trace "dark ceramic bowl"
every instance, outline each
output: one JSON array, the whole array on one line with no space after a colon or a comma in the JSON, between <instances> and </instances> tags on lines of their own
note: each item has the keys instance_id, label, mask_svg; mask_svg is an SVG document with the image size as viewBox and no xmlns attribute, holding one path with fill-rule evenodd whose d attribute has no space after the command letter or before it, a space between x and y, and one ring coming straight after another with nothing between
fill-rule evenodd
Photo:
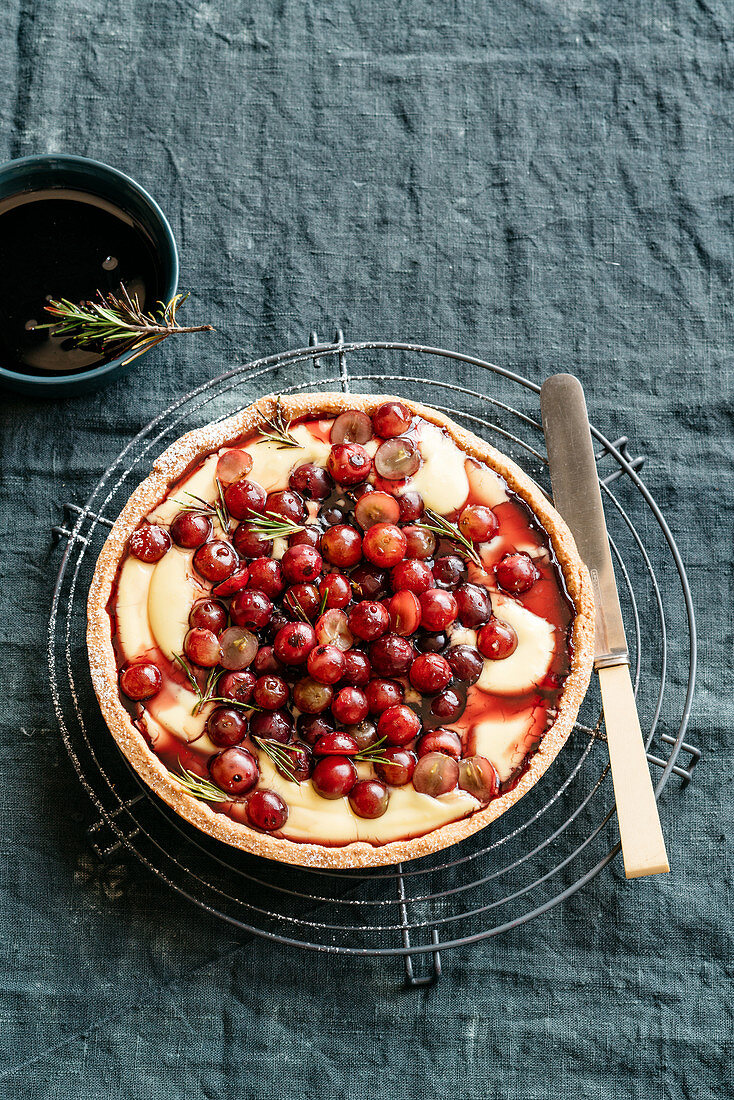
<instances>
[{"instance_id":1,"label":"dark ceramic bowl","mask_svg":"<svg viewBox=\"0 0 734 1100\"><path fill-rule=\"evenodd\" d=\"M178 283L179 264L176 245L169 223L157 203L140 185L123 173L103 163L77 156L62 154L51 154L26 157L0 164L0 200L20 193L52 188L65 188L87 192L105 199L129 213L144 227L157 258L161 281L161 298L167 302L175 295ZM6 368L0 362L0 386L27 394L46 397L71 396L95 389L121 376L130 369L129 354L110 361L68 374L30 375Z\"/></svg>"}]
</instances>

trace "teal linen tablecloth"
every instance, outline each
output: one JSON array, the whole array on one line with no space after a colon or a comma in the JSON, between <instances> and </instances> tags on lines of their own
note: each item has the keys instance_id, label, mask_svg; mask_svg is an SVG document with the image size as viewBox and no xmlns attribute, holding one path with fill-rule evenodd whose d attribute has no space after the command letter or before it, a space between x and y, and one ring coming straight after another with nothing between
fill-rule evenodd
<instances>
[{"instance_id":1,"label":"teal linen tablecloth","mask_svg":"<svg viewBox=\"0 0 734 1100\"><path fill-rule=\"evenodd\" d=\"M2 915L1 1096L66 1100L402 1098L703 1100L731 1095L731 856L726 847L732 816L732 276L734 257L734 25L727 0L627 0L611 6L587 0L473 2L260 0L6 0L0 11L0 158L65 150L99 158L128 172L151 190L170 217L180 248L188 315L215 324L212 337L169 343L138 363L127 380L84 398L43 403L2 393ZM396 961L313 956L236 936L172 894L134 861L95 862L84 837L90 809L60 741L49 692L44 644L58 554L49 537L64 500L82 501L130 436L180 394L240 362L304 343L312 326L328 336L338 324L349 337L406 338L472 352L540 381L555 369L571 369L585 382L594 421L612 438L624 432L647 457L646 478L664 509L690 572L700 626L702 669L690 734L706 753L686 791L670 784L661 805L673 870L669 876L626 884L619 860L565 905L502 938L448 955L436 988L403 993ZM674 643L671 676L678 683L686 670Z\"/></svg>"}]
</instances>

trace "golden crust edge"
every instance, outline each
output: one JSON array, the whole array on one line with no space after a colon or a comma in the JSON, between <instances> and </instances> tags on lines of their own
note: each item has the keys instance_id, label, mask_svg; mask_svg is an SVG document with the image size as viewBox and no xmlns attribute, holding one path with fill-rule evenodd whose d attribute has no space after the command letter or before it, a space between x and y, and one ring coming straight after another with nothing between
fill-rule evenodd
<instances>
[{"instance_id":1,"label":"golden crust edge","mask_svg":"<svg viewBox=\"0 0 734 1100\"><path fill-rule=\"evenodd\" d=\"M375 846L362 841L339 846L296 842L257 832L216 812L178 787L165 766L149 748L119 698L117 670L107 607L128 536L194 461L217 448L233 442L257 426L260 411L270 416L276 399L264 397L228 419L185 434L158 457L149 476L134 491L113 526L98 559L89 593L87 640L92 681L105 720L120 749L141 778L178 814L201 830L230 845L267 858L296 865L340 869L391 865L437 852L475 834L515 805L541 778L567 740L588 687L593 663L594 609L590 579L566 524L537 486L511 459L435 410L402 397L397 398L426 420L444 429L468 456L489 464L528 503L550 537L576 612L572 633L572 667L560 697L557 716L516 787L481 810L415 838ZM354 407L370 412L392 395L299 394L280 398L285 417L330 416Z\"/></svg>"}]
</instances>

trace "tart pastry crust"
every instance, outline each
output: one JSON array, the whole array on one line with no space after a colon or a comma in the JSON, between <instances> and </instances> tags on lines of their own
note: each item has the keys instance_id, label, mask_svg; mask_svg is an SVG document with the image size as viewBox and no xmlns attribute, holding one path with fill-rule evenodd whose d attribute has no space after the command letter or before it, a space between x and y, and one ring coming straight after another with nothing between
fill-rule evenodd
<instances>
[{"instance_id":1,"label":"tart pastry crust","mask_svg":"<svg viewBox=\"0 0 734 1100\"><path fill-rule=\"evenodd\" d=\"M516 786L476 812L416 838L393 841L378 846L360 841L338 846L297 842L258 832L219 813L182 790L139 732L120 698L111 619L107 609L129 536L197 459L258 429L261 414L273 416L276 398L263 398L229 419L187 433L160 455L151 473L133 493L113 527L99 557L89 593L87 640L92 681L106 722L122 752L145 783L182 817L209 835L248 852L287 863L322 868L352 868L389 865L427 855L459 842L491 823L518 802L543 775L567 740L588 686L593 663L594 609L590 578L566 524L534 482L514 462L437 411L400 396L327 393L291 395L279 400L285 418L330 417L355 408L370 414L385 401L399 401L425 420L445 430L465 455L488 465L503 477L511 490L527 503L549 537L576 612L571 632L571 668L558 701L557 715Z\"/></svg>"}]
</instances>

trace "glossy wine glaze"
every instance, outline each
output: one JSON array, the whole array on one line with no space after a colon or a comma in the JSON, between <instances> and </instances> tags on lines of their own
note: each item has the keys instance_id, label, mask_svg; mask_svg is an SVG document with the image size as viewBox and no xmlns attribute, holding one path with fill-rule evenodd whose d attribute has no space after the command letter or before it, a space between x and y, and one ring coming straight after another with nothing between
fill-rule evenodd
<instances>
[{"instance_id":1,"label":"glossy wine glaze","mask_svg":"<svg viewBox=\"0 0 734 1100\"><path fill-rule=\"evenodd\" d=\"M265 672L280 682L260 685L261 710L240 709L251 725L240 744L260 765L256 789L274 791L287 809L270 815L274 836L338 846L358 840L376 844L417 836L471 814L515 785L554 719L557 701L570 667L570 630L575 614L545 530L495 471L463 453L442 429L416 417L376 464L373 457L383 442L358 421L310 420L290 426L294 447L281 447L256 433L194 464L146 519L166 533L186 502L217 502L216 464L236 467L240 450L253 461L243 478L270 494L279 515L304 509L288 486L293 470L313 463L290 483L303 485L307 532L290 535L291 546L318 544L313 553L289 554L281 568L295 579L300 599L288 601L291 580L275 581L276 569L252 570L271 605L265 626L251 625L266 605L230 592L218 599L240 628L255 633L260 651L247 667L255 681ZM148 744L175 776L183 769L211 781L213 760L233 723L211 737L207 718L226 703L200 701L182 664L191 608L216 588L193 562L197 549L174 544L161 552L166 538L156 535L147 561L127 551L108 606L119 667L149 661L161 672L162 684L156 694L136 702L120 694ZM390 731L391 752L400 751L399 783L388 783L389 765L350 754L310 758L309 744L291 752L304 757L301 783L293 782L253 737L255 726L277 742L308 742L306 717L293 706L293 686L300 681L297 697L328 729L345 730L344 715L355 723L349 730L367 756L383 728ZM337 654L283 666L267 646L285 653L289 638L278 637L278 627L306 616L316 625L315 641L372 658L371 678L395 681L416 723L373 713L362 700L380 696L358 682L365 660L354 660L352 678ZM480 590L459 600L490 601L494 618L513 641L501 659L473 658L479 676L473 683L455 676L445 661L422 661L411 678L441 689L428 694L417 691L407 673L414 658L429 651L445 656L459 645L491 647L473 603L463 617L436 629L456 603L456 580ZM432 540L416 510L419 498L433 513L454 523L469 504L484 507L462 525L492 535L465 548L449 537ZM532 582L525 591L501 590L494 572L498 562L515 553L528 558ZM263 816L248 812L249 792L226 797L211 807L252 828ZM318 586L330 572L352 577L353 600L328 603ZM397 499L407 520L397 519L390 501L376 502L390 521L371 528L371 510L362 504L366 488ZM436 773L431 731L449 729L460 735L462 760L480 757L480 766L443 764L454 741L440 732ZM343 526L356 528L364 538L356 564L333 565L333 558L353 553L338 533ZM390 573L407 542L406 558L419 557L436 576L425 593L424 568ZM242 545L232 518L225 532L213 513L210 538ZM279 536L264 544L268 558L283 563L289 540ZM401 464L419 462L415 474L399 481L377 472ZM407 621L405 638L380 649L386 615L391 633ZM203 694L211 669L187 663ZM350 614L362 599L379 606L352 616L356 634L349 629ZM367 482L358 478L362 451L373 461ZM250 557L234 568L235 588L253 565ZM418 768L419 791L407 777L427 751L431 759ZM348 483L334 484L317 472L328 467ZM308 573L318 559L324 563L309 592ZM309 675L320 663L324 671L320 683ZM413 656L401 664L406 643ZM320 759L315 779L307 776Z\"/></svg>"},{"instance_id":2,"label":"glossy wine glaze","mask_svg":"<svg viewBox=\"0 0 734 1100\"><path fill-rule=\"evenodd\" d=\"M54 335L46 326L50 318L43 308L49 298L63 298L78 302L117 290L122 282L146 310L152 308L163 291L159 263L147 232L131 216L105 199L80 191L57 188L22 193L0 200L0 300L3 309L0 319L0 364L5 368L31 375L87 370L115 356L98 349L75 347L72 339Z\"/></svg>"}]
</instances>

